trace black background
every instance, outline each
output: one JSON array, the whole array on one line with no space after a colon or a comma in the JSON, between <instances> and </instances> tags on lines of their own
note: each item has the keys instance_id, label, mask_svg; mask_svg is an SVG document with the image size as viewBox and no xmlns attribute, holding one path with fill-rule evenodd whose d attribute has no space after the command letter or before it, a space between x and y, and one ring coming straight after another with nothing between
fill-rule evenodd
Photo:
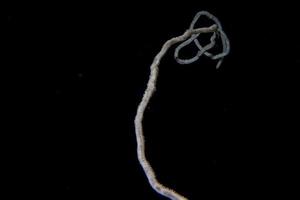
<instances>
[{"instance_id":1,"label":"black background","mask_svg":"<svg viewBox=\"0 0 300 200\"><path fill-rule=\"evenodd\" d=\"M221 198L246 199L255 197L286 196L292 194L297 160L296 130L299 80L299 16L294 5L287 2L274 3L264 6L259 2L226 2L221 4L215 1L199 2L183 1L163 5L159 2L122 3L116 2L92 4L55 4L13 5L8 13L8 71L4 76L7 80L3 87L9 94L4 96L10 113L4 118L12 122L6 131L10 144L5 153L9 157L10 179L8 185L13 187L13 194L38 199L163 199L150 188L136 158L136 146L133 122L136 109L146 85L152 60L166 40L182 34L198 11L207 10L219 18L231 42L232 49L219 70L215 70L216 63L204 57L190 65L178 65L173 58L173 47L161 62L156 92L145 114L144 125L148 157L161 182L191 199L217 199Z\"/></svg>"}]
</instances>

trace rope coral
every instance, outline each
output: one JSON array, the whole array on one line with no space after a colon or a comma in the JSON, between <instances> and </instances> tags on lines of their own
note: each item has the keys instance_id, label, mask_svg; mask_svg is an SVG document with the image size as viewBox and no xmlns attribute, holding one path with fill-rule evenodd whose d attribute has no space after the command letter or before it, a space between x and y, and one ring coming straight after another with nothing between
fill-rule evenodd
<instances>
[{"instance_id":1,"label":"rope coral","mask_svg":"<svg viewBox=\"0 0 300 200\"><path fill-rule=\"evenodd\" d=\"M229 53L230 49L230 44L228 39L225 33L223 32L222 27L219 21L216 17L209 13L205 11L201 11L197 13L192 22L189 29L184 32L181 36L175 37L165 42L160 51L155 57L150 67L151 72L149 78L146 89L143 96L142 100L139 105L137 111L135 118L135 128L137 144L137 153L139 162L143 169L152 188L158 193L172 200L187 200L187 198L179 194L175 191L161 184L157 179L154 171L149 162L146 158L145 153L145 143L142 123L145 110L149 102L155 91L156 83L158 75L159 70L158 66L159 66L161 60L169 48L178 43L182 42L175 50L174 57L179 64L189 64L194 62L198 60L203 54L207 56L213 60L218 60L216 68L218 69L222 62L224 57ZM189 59L180 59L178 55L180 50L184 47L191 43L191 41L195 43L199 50L195 56ZM209 27L194 28L195 24L200 17L201 16L205 16L212 20L215 23ZM214 55L207 51L215 46L215 40L217 36L220 36L222 42L223 50L221 53ZM197 38L202 33L213 33L210 39L210 43L203 47L200 44Z\"/></svg>"}]
</instances>

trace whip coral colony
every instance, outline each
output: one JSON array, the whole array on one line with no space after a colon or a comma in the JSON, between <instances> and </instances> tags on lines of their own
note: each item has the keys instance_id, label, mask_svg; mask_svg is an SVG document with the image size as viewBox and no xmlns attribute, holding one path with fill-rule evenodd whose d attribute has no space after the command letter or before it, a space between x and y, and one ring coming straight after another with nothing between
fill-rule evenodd
<instances>
[{"instance_id":1,"label":"whip coral colony","mask_svg":"<svg viewBox=\"0 0 300 200\"><path fill-rule=\"evenodd\" d=\"M206 11L201 11L196 14L193 20L188 30L187 30L180 36L172 38L165 42L160 51L155 57L150 67L150 71L151 70L147 86L142 99L138 107L134 122L135 124L135 128L137 144L137 153L139 162L143 169L152 188L158 193L172 200L187 200L187 198L179 194L175 191L161 184L157 179L155 173L145 155L145 143L142 123L145 110L149 102L155 91L156 83L158 75L159 70L158 66L159 66L161 60L170 47L178 43L183 42L175 49L174 56L175 60L180 64L189 64L194 62L198 60L200 56L204 55L212 59L218 61L216 67L218 69L222 63L225 56L229 54L230 48L230 44L228 39L226 35L223 31L222 27L218 19L214 16ZM198 51L196 55L189 59L179 59L179 53L182 48L192 43L193 41L198 48ZM208 27L196 28L194 26L201 16L205 16L214 22L214 24ZM222 38L221 39L222 45L222 52L215 55L207 51L214 47L216 43L215 39L218 37ZM197 38L201 33L211 33L210 43L204 46L201 45Z\"/></svg>"}]
</instances>

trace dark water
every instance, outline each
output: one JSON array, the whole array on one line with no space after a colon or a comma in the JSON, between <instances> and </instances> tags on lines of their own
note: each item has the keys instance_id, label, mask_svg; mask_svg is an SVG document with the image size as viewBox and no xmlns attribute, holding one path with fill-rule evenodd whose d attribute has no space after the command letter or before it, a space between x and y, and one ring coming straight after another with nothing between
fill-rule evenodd
<instances>
[{"instance_id":1,"label":"dark water","mask_svg":"<svg viewBox=\"0 0 300 200\"><path fill-rule=\"evenodd\" d=\"M12 186L15 195L37 199L53 198L58 199L164 199L151 190L136 159L133 119L147 81L150 63L166 39L182 34L188 27L194 15L201 10L207 10L219 18L231 42L232 50L219 70L215 70L215 62L204 58L188 66L181 66L173 60L173 48L161 62L157 90L145 114L145 133L148 157L162 182L191 199L218 199L222 198L245 199L260 196L267 197L291 194L293 187L289 183L296 165L296 129L298 101L299 34L296 7L287 3L276 3L264 6L259 2L245 3L230 2L219 4L213 0L205 3L183 2L170 6L155 2L96 4L13 5L8 17L8 66L3 68L3 76L8 78L3 85L8 94L3 97L7 101L9 129L5 130L10 146L5 153L8 157L9 176L13 177L7 185Z\"/></svg>"}]
</instances>

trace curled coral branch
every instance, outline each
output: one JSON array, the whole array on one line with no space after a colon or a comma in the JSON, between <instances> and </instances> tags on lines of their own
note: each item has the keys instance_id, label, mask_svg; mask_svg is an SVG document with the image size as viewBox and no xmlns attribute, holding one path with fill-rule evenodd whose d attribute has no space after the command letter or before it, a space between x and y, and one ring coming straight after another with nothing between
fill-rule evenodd
<instances>
[{"instance_id":1,"label":"curled coral branch","mask_svg":"<svg viewBox=\"0 0 300 200\"><path fill-rule=\"evenodd\" d=\"M149 79L142 100L139 105L137 111L135 118L135 128L137 144L137 148L138 160L144 171L151 186L154 190L160 194L173 200L187 200L187 198L179 194L175 191L161 184L157 179L155 173L145 155L145 143L142 123L145 110L149 102L155 91L156 83L158 75L159 70L158 66L159 66L161 60L169 48L178 43L183 42L182 44L178 46L176 50L174 55L177 62L181 64L188 64L194 62L199 59L202 54L204 54L212 59L220 59L217 65L217 69L219 67L222 61L223 57L229 53L229 42L227 37L223 31L221 26L219 22L216 17L205 11L200 11L195 17L189 29L180 36L172 38L164 43L160 51L155 57L150 69L151 70ZM199 50L196 56L190 59L184 60L178 58L178 54L180 49L185 46L191 43L193 40L199 49ZM223 47L223 52L217 55L213 55L206 51L212 48L215 44L215 39L218 32L221 36ZM205 27L194 29L194 26L196 22L201 15L205 15L214 21L216 23L209 27ZM197 37L202 33L213 33L209 44L203 47L198 43Z\"/></svg>"}]
</instances>

